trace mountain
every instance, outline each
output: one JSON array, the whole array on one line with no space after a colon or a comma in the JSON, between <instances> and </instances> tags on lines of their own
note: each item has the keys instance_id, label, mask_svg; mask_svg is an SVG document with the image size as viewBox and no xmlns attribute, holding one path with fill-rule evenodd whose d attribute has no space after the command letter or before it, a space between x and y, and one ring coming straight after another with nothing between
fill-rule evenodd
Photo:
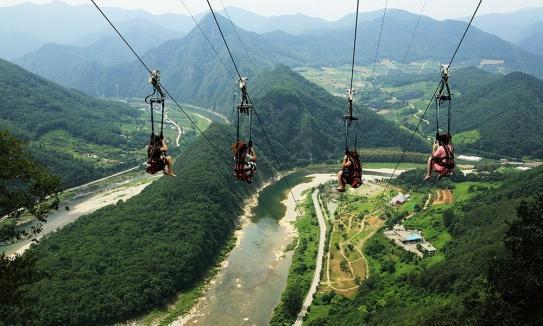
<instances>
[{"instance_id":1,"label":"mountain","mask_svg":"<svg viewBox=\"0 0 543 326\"><path fill-rule=\"evenodd\" d=\"M293 35L278 31L262 35L266 40L273 45L297 54L304 61L304 65L315 66L348 64L351 57L353 32L351 27L343 29L310 33L299 36ZM538 56L528 53L517 46L473 27L469 32L456 59L458 63L473 65L479 65L483 59L496 60L503 60L506 71L520 70L534 74L538 76L543 76L543 69L540 68L543 57ZM466 23L452 20L439 21L423 16L419 28L406 61L425 60L448 61L466 27ZM418 16L401 10L392 10L387 15L382 36L379 58L403 62L406 50L409 44ZM368 65L373 62L378 41L378 37L382 19L378 18L373 20L360 23L359 28L359 37L357 45L357 63Z\"/></svg>"},{"instance_id":2,"label":"mountain","mask_svg":"<svg viewBox=\"0 0 543 326\"><path fill-rule=\"evenodd\" d=\"M538 55L543 56L543 19L537 23L530 26L523 31L522 35L523 35L517 43L520 47L527 51Z\"/></svg>"},{"instance_id":3,"label":"mountain","mask_svg":"<svg viewBox=\"0 0 543 326\"><path fill-rule=\"evenodd\" d=\"M99 33L106 29L111 29L93 5L82 5L72 6L60 1L55 1L50 3L41 5L26 3L20 5L5 7L0 7L0 14L3 18L0 23L0 57L12 59L37 49L44 44L49 43L69 44L75 42L88 35ZM194 25L191 16L176 15L172 14L156 15L140 10L128 10L104 7L103 9L115 24L121 24L136 19L143 19L168 30L174 31L180 35L185 35Z\"/></svg>"},{"instance_id":4,"label":"mountain","mask_svg":"<svg viewBox=\"0 0 543 326\"><path fill-rule=\"evenodd\" d=\"M468 68L455 71L451 84L454 92L459 91L453 103L452 129L455 134L456 142L459 151L472 151L483 155L490 153L507 156L518 157L529 156L535 158L543 158L543 151L540 145L543 141L543 129L540 122L543 117L543 81L530 75L518 72L503 76L488 73L478 69ZM432 109L427 116L432 123L431 128L435 119L435 114ZM442 118L444 124L445 115L443 112Z\"/></svg>"},{"instance_id":5,"label":"mountain","mask_svg":"<svg viewBox=\"0 0 543 326\"><path fill-rule=\"evenodd\" d=\"M345 146L343 135L344 126L343 119L347 106L346 100L333 96L318 86L308 81L285 66L279 66L272 71L265 71L259 77L253 88L253 96L257 111L261 116L272 143L273 147L277 149L279 159L285 165L305 165L311 163L327 161L337 161ZM409 138L409 132L401 129L392 123L387 121L372 111L363 112L363 108L357 106L355 110L360 118L359 124L358 143L362 149L375 148L402 148ZM410 151L423 151L427 150L423 140L419 138L415 138ZM255 127L254 135L261 136L261 131Z\"/></svg>"},{"instance_id":6,"label":"mountain","mask_svg":"<svg viewBox=\"0 0 543 326\"><path fill-rule=\"evenodd\" d=\"M109 28L109 30L87 36L77 41L78 44L90 44L80 46L49 43L44 45L38 49L19 58L14 61L43 76L50 76L57 75L65 77L70 75L72 71L79 70L83 67L92 67L97 66L104 67L113 66L125 63L131 63L134 58L131 52ZM119 29L137 52L144 53L170 39L178 37L177 33L166 29L143 19L136 19L120 25ZM51 79L65 85L71 85L67 81L52 77Z\"/></svg>"},{"instance_id":7,"label":"mountain","mask_svg":"<svg viewBox=\"0 0 543 326\"><path fill-rule=\"evenodd\" d=\"M194 29L182 39L169 40L145 53L142 58L150 67L161 70L163 83L168 87L170 92L181 100L208 106L217 107L224 112L231 109L230 106L232 93L237 91L235 83L234 69L211 14L201 20L201 27L221 56L229 71L224 67L198 29ZM109 67L94 61L75 60L75 64L69 67L62 61L57 60L55 53L63 49L56 47L51 55L39 55L24 57L17 61L22 66L62 85L79 89L89 95L115 97L144 97L149 89L147 73L138 61ZM258 34L239 30L239 34L251 56L247 56L230 23L219 15L219 20L241 73L248 76L255 76L260 69L273 67L274 62L296 65L298 61L290 54L265 42Z\"/></svg>"},{"instance_id":8,"label":"mountain","mask_svg":"<svg viewBox=\"0 0 543 326\"><path fill-rule=\"evenodd\" d=\"M474 22L475 26L489 33L494 34L510 42L516 42L523 38L525 29L534 24L543 20L543 7L536 8L527 8L517 11L509 13L492 14L482 15L477 17Z\"/></svg>"},{"instance_id":9,"label":"mountain","mask_svg":"<svg viewBox=\"0 0 543 326\"><path fill-rule=\"evenodd\" d=\"M0 105L0 128L9 130L18 137L30 142L30 147L36 159L46 165L54 172L62 177L65 185L80 184L134 165L136 161L127 153L141 147L147 138L141 133L124 131L118 126L123 123L132 123L140 113L136 110L122 103L93 99L79 92L59 86L6 61L0 60L0 96L4 99ZM102 163L88 157L99 148L97 159Z\"/></svg>"}]
</instances>

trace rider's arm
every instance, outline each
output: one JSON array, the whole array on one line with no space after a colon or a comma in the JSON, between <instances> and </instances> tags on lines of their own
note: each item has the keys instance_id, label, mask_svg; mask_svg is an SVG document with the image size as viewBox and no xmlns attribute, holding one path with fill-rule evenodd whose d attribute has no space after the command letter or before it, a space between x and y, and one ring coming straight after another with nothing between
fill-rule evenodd
<instances>
[{"instance_id":1,"label":"rider's arm","mask_svg":"<svg viewBox=\"0 0 543 326\"><path fill-rule=\"evenodd\" d=\"M346 168L347 168L352 165L352 162L347 158L349 157L345 156L343 162L343 167Z\"/></svg>"},{"instance_id":2,"label":"rider's arm","mask_svg":"<svg viewBox=\"0 0 543 326\"><path fill-rule=\"evenodd\" d=\"M162 141L162 146L160 150L160 151L164 152L168 151L168 148L165 142L164 141L163 139Z\"/></svg>"}]
</instances>

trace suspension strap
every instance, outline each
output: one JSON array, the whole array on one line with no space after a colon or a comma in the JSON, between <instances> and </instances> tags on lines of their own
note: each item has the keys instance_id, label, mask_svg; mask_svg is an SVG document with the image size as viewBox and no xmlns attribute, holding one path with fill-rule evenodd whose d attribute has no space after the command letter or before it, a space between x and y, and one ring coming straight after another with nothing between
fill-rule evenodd
<instances>
[{"instance_id":1,"label":"suspension strap","mask_svg":"<svg viewBox=\"0 0 543 326\"><path fill-rule=\"evenodd\" d=\"M448 82L449 80L449 65L441 65L441 80L438 92L436 95L436 135L439 135L439 115L441 106L444 102L448 102L448 110L447 129L447 133L449 133L450 135L451 123L452 95L450 89Z\"/></svg>"}]
</instances>

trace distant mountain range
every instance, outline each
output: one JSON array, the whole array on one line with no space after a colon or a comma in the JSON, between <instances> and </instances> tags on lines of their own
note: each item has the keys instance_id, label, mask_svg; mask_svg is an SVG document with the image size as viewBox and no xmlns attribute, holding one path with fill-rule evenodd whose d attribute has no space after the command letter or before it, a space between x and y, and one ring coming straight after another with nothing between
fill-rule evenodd
<instances>
[{"instance_id":1,"label":"distant mountain range","mask_svg":"<svg viewBox=\"0 0 543 326\"><path fill-rule=\"evenodd\" d=\"M170 86L172 93L182 100L213 107L220 111L228 110L234 86L233 68L214 22L209 15L200 20L202 28L229 68L228 73L198 30L194 29L182 39L169 40L147 51L142 51L144 59L149 65L162 71L165 84ZM111 65L121 60L122 53L127 53L126 61L131 59L130 54L116 46L109 57L107 51L103 51L106 41L82 48L63 46L47 46L38 51L15 60L17 64L65 86L75 88L94 96L117 97L143 97L148 87L146 73L137 62ZM284 64L290 67L309 66L317 67L350 64L352 43L352 28L342 28L296 35L278 31L262 34L237 29L243 42L243 47L228 20L218 17L242 74L252 77L263 69L269 69L278 64ZM543 77L542 57L526 52L518 47L495 36L473 28L468 35L457 57L457 63L479 66L481 59L503 60L504 64L497 64L506 71L520 70ZM424 60L445 61L449 59L466 25L458 21L438 21L428 18L423 18L410 54L405 61ZM381 45L380 58L402 61L418 16L404 11L392 10L388 13ZM357 63L369 64L373 61L380 23L380 17L370 21L360 23L359 49ZM151 44L142 37L141 47Z\"/></svg>"},{"instance_id":2,"label":"distant mountain range","mask_svg":"<svg viewBox=\"0 0 543 326\"><path fill-rule=\"evenodd\" d=\"M72 6L60 1L55 1L48 4L39 5L30 3L25 3L20 5L0 8L0 58L11 59L21 56L35 50L47 43L69 44L74 43L79 44L80 39L103 32L109 26L92 5L82 5ZM128 10L117 8L110 8L104 7L103 9L114 23L121 25L128 22L143 19L170 31L174 31L180 36L185 35L194 25L191 16L169 14L163 15L155 15L142 10ZM163 34L158 38L164 38Z\"/></svg>"},{"instance_id":3,"label":"distant mountain range","mask_svg":"<svg viewBox=\"0 0 543 326\"><path fill-rule=\"evenodd\" d=\"M521 41L526 35L526 31L530 26L542 21L543 21L543 7L538 8L528 8L509 13L492 14L482 15L475 18L474 25L485 31L496 35L508 41L515 43Z\"/></svg>"}]
</instances>

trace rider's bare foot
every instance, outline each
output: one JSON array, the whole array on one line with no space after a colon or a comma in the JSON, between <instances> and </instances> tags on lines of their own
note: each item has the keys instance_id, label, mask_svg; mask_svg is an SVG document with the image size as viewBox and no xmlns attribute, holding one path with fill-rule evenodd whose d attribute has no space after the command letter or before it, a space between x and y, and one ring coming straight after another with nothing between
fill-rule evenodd
<instances>
[{"instance_id":1,"label":"rider's bare foot","mask_svg":"<svg viewBox=\"0 0 543 326\"><path fill-rule=\"evenodd\" d=\"M431 175L426 175L423 181L426 181L431 178Z\"/></svg>"},{"instance_id":2,"label":"rider's bare foot","mask_svg":"<svg viewBox=\"0 0 543 326\"><path fill-rule=\"evenodd\" d=\"M343 188L336 188L336 192L345 192L345 189Z\"/></svg>"}]
</instances>

